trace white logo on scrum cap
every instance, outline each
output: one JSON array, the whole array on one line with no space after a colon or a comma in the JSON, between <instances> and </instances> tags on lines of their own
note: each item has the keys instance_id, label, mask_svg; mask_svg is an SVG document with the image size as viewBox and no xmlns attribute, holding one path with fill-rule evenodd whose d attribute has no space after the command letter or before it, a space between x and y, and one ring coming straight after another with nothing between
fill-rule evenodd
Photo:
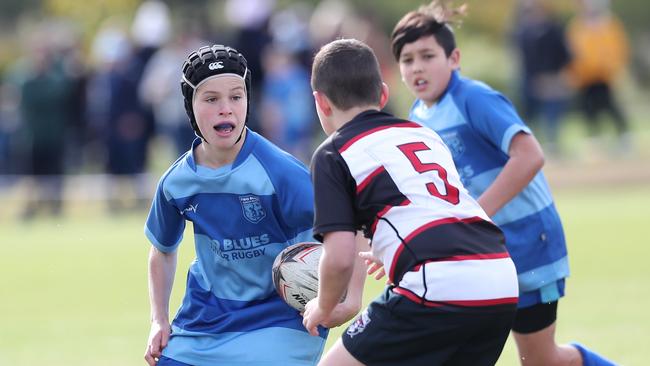
<instances>
[{"instance_id":1,"label":"white logo on scrum cap","mask_svg":"<svg viewBox=\"0 0 650 366\"><path fill-rule=\"evenodd\" d=\"M209 64L208 67L211 70L215 70L224 68L223 63L222 61L217 61Z\"/></svg>"}]
</instances>

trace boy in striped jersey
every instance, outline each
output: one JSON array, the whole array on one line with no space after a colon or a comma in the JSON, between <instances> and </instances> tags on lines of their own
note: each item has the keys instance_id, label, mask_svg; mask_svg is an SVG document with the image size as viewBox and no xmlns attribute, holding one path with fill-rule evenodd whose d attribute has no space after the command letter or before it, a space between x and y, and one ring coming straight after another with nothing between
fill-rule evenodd
<instances>
[{"instance_id":1,"label":"boy in striped jersey","mask_svg":"<svg viewBox=\"0 0 650 366\"><path fill-rule=\"evenodd\" d=\"M462 185L448 149L436 133L415 123L397 118L381 111L388 98L388 88L382 81L375 55L367 45L355 40L337 40L323 47L315 57L312 72L312 88L321 125L329 136L314 153L311 169L315 195L314 237L323 242L324 250L320 264L319 296L307 304L303 323L312 335L317 335L317 325L327 323L336 305L348 286L357 254L354 232L361 229L372 242L372 262L385 266L391 284L352 324L322 360L320 365L493 365L499 357L509 331L516 307L518 290L515 269L504 244L502 233Z\"/></svg>"},{"instance_id":2,"label":"boy in striped jersey","mask_svg":"<svg viewBox=\"0 0 650 366\"><path fill-rule=\"evenodd\" d=\"M613 364L579 344L557 345L554 339L558 300L564 295L565 279L569 274L567 250L561 221L545 178L541 171L544 161L543 153L536 139L518 115L511 103L501 94L483 83L463 77L459 71L460 55L450 23L454 15L461 15L463 8L452 9L443 1L434 1L429 5L408 13L396 25L392 35L393 53L399 64L402 79L417 99L411 108L409 119L437 132L449 147L463 183L485 211L504 232L507 246L517 268L520 289L518 309L512 328L522 365L611 365Z\"/></svg>"}]
</instances>

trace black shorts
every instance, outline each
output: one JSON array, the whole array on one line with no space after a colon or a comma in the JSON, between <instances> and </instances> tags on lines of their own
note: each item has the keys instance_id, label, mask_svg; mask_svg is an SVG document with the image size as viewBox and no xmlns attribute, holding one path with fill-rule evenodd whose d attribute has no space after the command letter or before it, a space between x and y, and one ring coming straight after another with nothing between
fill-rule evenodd
<instances>
[{"instance_id":1,"label":"black shorts","mask_svg":"<svg viewBox=\"0 0 650 366\"><path fill-rule=\"evenodd\" d=\"M395 293L389 287L384 294L373 301L348 328L342 336L343 346L359 361L367 365L425 365L429 366L438 365L488 365L493 366L500 355L509 333L516 309L514 307L493 312L464 312L424 306Z\"/></svg>"},{"instance_id":2,"label":"black shorts","mask_svg":"<svg viewBox=\"0 0 650 366\"><path fill-rule=\"evenodd\" d=\"M549 326L555 322L557 317L557 311L558 301L552 301L554 302L537 304L529 307L518 309L515 318L513 325L512 330L518 333L525 334L533 333L541 330Z\"/></svg>"}]
</instances>

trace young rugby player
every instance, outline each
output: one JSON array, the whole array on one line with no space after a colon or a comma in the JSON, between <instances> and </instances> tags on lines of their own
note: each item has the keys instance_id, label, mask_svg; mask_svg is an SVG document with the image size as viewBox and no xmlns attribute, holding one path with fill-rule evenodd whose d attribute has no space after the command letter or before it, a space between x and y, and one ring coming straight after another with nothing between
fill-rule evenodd
<instances>
[{"instance_id":1,"label":"young rugby player","mask_svg":"<svg viewBox=\"0 0 650 366\"><path fill-rule=\"evenodd\" d=\"M321 361L320 365L495 365L509 333L516 306L518 289L515 268L504 245L503 234L462 185L449 151L438 135L426 127L381 112L388 99L388 88L382 81L376 56L368 46L357 40L338 40L324 46L315 56L311 81L318 114L323 129L329 136L314 153L311 167L315 196L314 236L325 245L320 264L318 297L307 304L303 323L312 335L318 335L317 325L328 323L339 300L349 285L357 253L354 232L361 229L372 242L372 262L385 266L392 284L358 317Z\"/></svg>"},{"instance_id":2,"label":"young rugby player","mask_svg":"<svg viewBox=\"0 0 650 366\"><path fill-rule=\"evenodd\" d=\"M392 34L393 54L398 62L403 81L417 98L410 111L409 119L437 132L450 149L461 179L472 196L504 232L508 249L516 265L519 281L519 302L513 330L522 365L613 365L581 344L557 345L554 339L558 301L564 295L565 279L569 274L567 251L562 225L549 188L541 169L544 163L544 156L538 142L507 99L483 83L463 77L459 72L460 54L449 22L458 9L450 9L445 1L435 2L408 13L398 22Z\"/></svg>"},{"instance_id":3,"label":"young rugby player","mask_svg":"<svg viewBox=\"0 0 650 366\"><path fill-rule=\"evenodd\" d=\"M313 192L307 169L296 159L246 127L250 97L251 72L243 55L229 47L216 45L193 52L183 64L181 85L186 109L192 126L198 137L190 150L179 158L160 179L145 228L146 235L152 244L149 257L149 287L152 322L145 358L149 365L315 365L323 351L327 330L320 328L317 337L310 337L302 324L302 317L280 298L273 287L271 269L276 255L290 244L312 240L313 208ZM186 221L193 222L196 258L189 268L185 297L171 325L169 321L169 302L177 259L177 248L182 238ZM358 312L364 276L361 270L346 302L339 304L329 326L338 325L350 319Z\"/></svg>"}]
</instances>

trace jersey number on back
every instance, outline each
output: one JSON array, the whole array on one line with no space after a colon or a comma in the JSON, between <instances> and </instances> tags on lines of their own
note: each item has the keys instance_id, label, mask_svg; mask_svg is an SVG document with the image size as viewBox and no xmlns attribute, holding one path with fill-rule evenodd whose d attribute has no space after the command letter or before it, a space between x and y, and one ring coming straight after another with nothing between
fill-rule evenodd
<instances>
[{"instance_id":1,"label":"jersey number on back","mask_svg":"<svg viewBox=\"0 0 650 366\"><path fill-rule=\"evenodd\" d=\"M427 145L422 142L414 142L397 146L401 152L405 155L417 172L421 174L431 171L435 171L438 173L438 177L443 181L446 193L442 195L433 182L426 183L426 187L429 193L434 196L444 200L455 205L459 203L459 189L449 183L447 179L447 172L441 165L434 163L424 163L417 157L416 152L422 151L431 150Z\"/></svg>"}]
</instances>

